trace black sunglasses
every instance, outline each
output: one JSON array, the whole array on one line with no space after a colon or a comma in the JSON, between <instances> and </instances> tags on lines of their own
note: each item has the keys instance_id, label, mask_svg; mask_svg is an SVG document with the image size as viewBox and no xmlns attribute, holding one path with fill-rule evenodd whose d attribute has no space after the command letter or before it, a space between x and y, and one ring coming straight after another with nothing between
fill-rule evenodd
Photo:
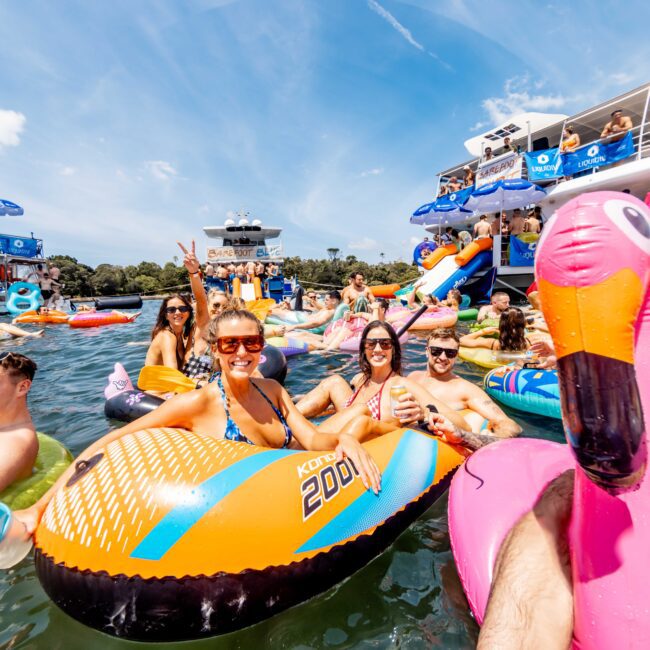
<instances>
[{"instance_id":1,"label":"black sunglasses","mask_svg":"<svg viewBox=\"0 0 650 650\"><path fill-rule=\"evenodd\" d=\"M428 349L431 356L436 358L441 356L444 352L449 360L453 359L457 357L459 350L455 349L444 348L435 346L429 346Z\"/></svg>"},{"instance_id":2,"label":"black sunglasses","mask_svg":"<svg viewBox=\"0 0 650 650\"><path fill-rule=\"evenodd\" d=\"M192 309L188 306L185 305L181 306L170 306L166 307L165 312L170 315L173 314L177 311L184 314L185 313L189 313Z\"/></svg>"},{"instance_id":3,"label":"black sunglasses","mask_svg":"<svg viewBox=\"0 0 650 650\"><path fill-rule=\"evenodd\" d=\"M374 350L377 344L379 344L382 350L387 350L393 348L393 341L388 338L369 338L364 341L364 346L366 350Z\"/></svg>"}]
</instances>

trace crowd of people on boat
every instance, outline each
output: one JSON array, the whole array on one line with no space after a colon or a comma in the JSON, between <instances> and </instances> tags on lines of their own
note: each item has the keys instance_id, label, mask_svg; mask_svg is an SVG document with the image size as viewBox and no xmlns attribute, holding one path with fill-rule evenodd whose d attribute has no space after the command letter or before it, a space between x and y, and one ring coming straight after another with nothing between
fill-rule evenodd
<instances>
[{"instance_id":1,"label":"crowd of people on boat","mask_svg":"<svg viewBox=\"0 0 650 650\"><path fill-rule=\"evenodd\" d=\"M208 263L202 272L203 280L208 288L215 288L223 290L232 289L232 284L233 280L237 279L243 284L252 283L256 278L262 281L271 277L276 277L280 275L280 266L274 262L264 263L260 261L255 262L251 261L246 263L214 264Z\"/></svg>"}]
</instances>

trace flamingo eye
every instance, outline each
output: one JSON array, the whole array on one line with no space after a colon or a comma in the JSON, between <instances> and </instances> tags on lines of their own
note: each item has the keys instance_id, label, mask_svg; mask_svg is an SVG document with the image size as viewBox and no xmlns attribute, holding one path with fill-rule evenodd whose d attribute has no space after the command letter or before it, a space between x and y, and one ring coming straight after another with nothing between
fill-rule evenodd
<instances>
[{"instance_id":1,"label":"flamingo eye","mask_svg":"<svg viewBox=\"0 0 650 650\"><path fill-rule=\"evenodd\" d=\"M650 254L650 219L644 210L626 200L609 200L604 204L603 208L605 212L610 219L633 243L647 254Z\"/></svg>"}]
</instances>

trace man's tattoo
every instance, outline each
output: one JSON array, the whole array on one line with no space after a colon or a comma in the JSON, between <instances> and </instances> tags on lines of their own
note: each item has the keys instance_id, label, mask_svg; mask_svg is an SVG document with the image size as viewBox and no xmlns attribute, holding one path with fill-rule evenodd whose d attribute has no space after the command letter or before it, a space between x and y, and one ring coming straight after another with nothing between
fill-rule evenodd
<instances>
[{"instance_id":1,"label":"man's tattoo","mask_svg":"<svg viewBox=\"0 0 650 650\"><path fill-rule=\"evenodd\" d=\"M456 433L461 440L462 444L471 449L476 450L484 446L494 442L500 439L499 437L493 435L480 433L475 433L458 428L456 428Z\"/></svg>"}]
</instances>

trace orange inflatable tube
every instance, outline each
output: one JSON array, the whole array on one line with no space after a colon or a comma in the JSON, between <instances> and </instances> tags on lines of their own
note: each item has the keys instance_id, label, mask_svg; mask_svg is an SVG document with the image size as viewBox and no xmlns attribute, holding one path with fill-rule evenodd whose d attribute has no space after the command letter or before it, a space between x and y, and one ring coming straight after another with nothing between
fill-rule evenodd
<instances>
[{"instance_id":1,"label":"orange inflatable tube","mask_svg":"<svg viewBox=\"0 0 650 650\"><path fill-rule=\"evenodd\" d=\"M70 317L70 315L64 312L56 310L50 310L43 313L39 313L33 310L24 312L14 320L17 323L38 323L61 324L67 323Z\"/></svg>"},{"instance_id":2,"label":"orange inflatable tube","mask_svg":"<svg viewBox=\"0 0 650 650\"><path fill-rule=\"evenodd\" d=\"M489 236L484 238L476 239L462 250L455 258L456 263L460 266L464 266L468 262L480 252L483 251L492 249L493 241Z\"/></svg>"},{"instance_id":3,"label":"orange inflatable tube","mask_svg":"<svg viewBox=\"0 0 650 650\"><path fill-rule=\"evenodd\" d=\"M75 315L69 318L68 323L72 328L85 328L96 327L115 324L123 324L135 321L136 315L131 316L117 312L84 312Z\"/></svg>"},{"instance_id":4,"label":"orange inflatable tube","mask_svg":"<svg viewBox=\"0 0 650 650\"><path fill-rule=\"evenodd\" d=\"M456 253L458 249L455 244L447 244L447 245L436 248L433 253L424 258L422 264L423 267L428 270L432 269L440 260L449 255Z\"/></svg>"},{"instance_id":5,"label":"orange inflatable tube","mask_svg":"<svg viewBox=\"0 0 650 650\"><path fill-rule=\"evenodd\" d=\"M395 298L395 293L400 290L400 284L388 284L386 285L380 285L376 286L368 287L373 296L380 298Z\"/></svg>"},{"instance_id":6,"label":"orange inflatable tube","mask_svg":"<svg viewBox=\"0 0 650 650\"><path fill-rule=\"evenodd\" d=\"M255 277L253 280L254 292L256 301L257 300L262 299L263 295L261 283L261 281L259 277Z\"/></svg>"},{"instance_id":7,"label":"orange inflatable tube","mask_svg":"<svg viewBox=\"0 0 650 650\"><path fill-rule=\"evenodd\" d=\"M417 430L400 429L364 444L382 472L382 489L378 495L364 489L350 460L336 461L335 453L271 449L210 437L179 429L147 429L111 442L86 461L77 464L76 472L49 504L35 534L35 561L38 578L51 599L72 617L106 633L130 639L175 641L215 635L248 626L322 592L362 567L383 550L445 491L465 453Z\"/></svg>"},{"instance_id":8,"label":"orange inflatable tube","mask_svg":"<svg viewBox=\"0 0 650 650\"><path fill-rule=\"evenodd\" d=\"M232 297L237 298L241 298L241 281L238 277L234 277L232 281Z\"/></svg>"}]
</instances>

